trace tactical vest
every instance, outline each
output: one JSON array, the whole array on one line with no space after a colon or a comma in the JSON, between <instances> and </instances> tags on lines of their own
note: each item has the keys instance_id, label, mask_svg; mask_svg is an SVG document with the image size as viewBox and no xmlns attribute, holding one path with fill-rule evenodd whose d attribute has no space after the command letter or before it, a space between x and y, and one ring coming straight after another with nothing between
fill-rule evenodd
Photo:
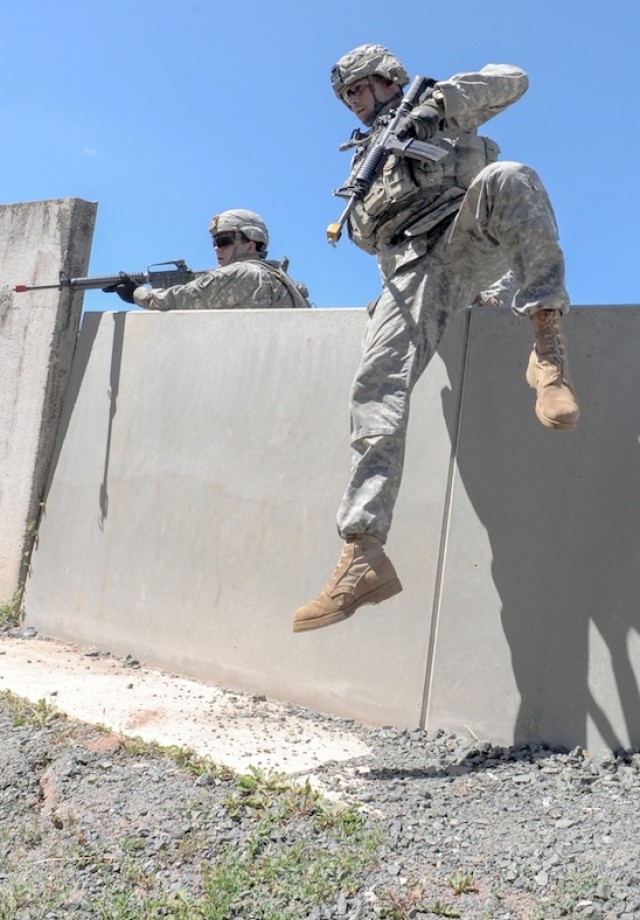
<instances>
[{"instance_id":1,"label":"tactical vest","mask_svg":"<svg viewBox=\"0 0 640 920\"><path fill-rule=\"evenodd\" d=\"M363 199L355 204L349 217L348 232L354 243L370 254L383 252L409 237L428 232L458 210L466 189L484 166L497 160L501 149L492 139L479 136L474 132L460 132L455 137L439 136L430 142L448 151L446 157L436 163L390 154ZM385 125L381 124L354 155L350 179L354 175L367 151Z\"/></svg>"},{"instance_id":2,"label":"tactical vest","mask_svg":"<svg viewBox=\"0 0 640 920\"><path fill-rule=\"evenodd\" d=\"M308 300L308 291L305 285L295 282L282 267L280 262L272 260L261 260L261 265L268 269L269 272L279 280L286 290L286 295L281 298L272 305L277 308L310 308L311 304Z\"/></svg>"}]
</instances>

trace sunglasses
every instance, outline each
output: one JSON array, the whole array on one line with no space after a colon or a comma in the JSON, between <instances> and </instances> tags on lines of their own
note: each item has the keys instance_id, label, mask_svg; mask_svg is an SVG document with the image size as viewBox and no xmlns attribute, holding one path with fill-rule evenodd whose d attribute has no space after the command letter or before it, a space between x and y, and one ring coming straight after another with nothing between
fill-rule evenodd
<instances>
[{"instance_id":1,"label":"sunglasses","mask_svg":"<svg viewBox=\"0 0 640 920\"><path fill-rule=\"evenodd\" d=\"M218 233L213 238L213 243L216 248L223 248L232 245L241 235L234 233Z\"/></svg>"},{"instance_id":2,"label":"sunglasses","mask_svg":"<svg viewBox=\"0 0 640 920\"><path fill-rule=\"evenodd\" d=\"M227 231L218 233L213 236L213 246L219 248L223 248L232 245L235 241L248 242L249 238L245 234L240 231L231 232Z\"/></svg>"}]
</instances>

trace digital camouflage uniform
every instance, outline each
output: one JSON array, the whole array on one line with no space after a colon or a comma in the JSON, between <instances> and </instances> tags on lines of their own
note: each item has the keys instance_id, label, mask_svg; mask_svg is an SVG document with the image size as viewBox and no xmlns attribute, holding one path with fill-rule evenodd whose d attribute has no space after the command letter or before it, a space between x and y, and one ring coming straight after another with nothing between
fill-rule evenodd
<instances>
[{"instance_id":1,"label":"digital camouflage uniform","mask_svg":"<svg viewBox=\"0 0 640 920\"><path fill-rule=\"evenodd\" d=\"M519 99L529 84L524 72L509 65L489 65L477 73L461 74L436 84L443 97L447 127L433 143L450 147L451 153L443 165L424 164L391 155L362 202L355 204L348 230L355 244L376 253L384 290L371 308L362 357L351 391L352 471L338 514L338 530L343 537L366 532L386 540L401 479L411 390L431 359L452 316L511 268L519 281L512 309L527 316L542 308L566 311L570 304L564 285L564 263L552 207L542 182L531 168L512 162L483 163L473 179L470 174L484 149L497 156L497 148L478 139L474 129ZM389 114L383 111L367 134L352 164L352 176L368 146L387 125ZM419 172L419 195L404 191ZM438 225L452 213L453 222L442 233ZM381 207L378 219L367 212ZM472 157L467 155L472 141L475 146ZM404 208L402 195L410 201ZM457 151L462 136L462 153ZM457 181L460 173L465 187Z\"/></svg>"},{"instance_id":2,"label":"digital camouflage uniform","mask_svg":"<svg viewBox=\"0 0 640 920\"><path fill-rule=\"evenodd\" d=\"M277 269L264 260L242 257L237 261L203 274L184 285L172 287L165 290L138 288L134 295L135 303L148 309L165 310L184 310L284 308L305 307L310 306L292 281L281 269Z\"/></svg>"},{"instance_id":3,"label":"digital camouflage uniform","mask_svg":"<svg viewBox=\"0 0 640 920\"><path fill-rule=\"evenodd\" d=\"M293 281L279 263L266 260L269 236L266 224L258 213L244 209L233 209L214 215L209 230L213 238L218 234L241 235L243 239L255 242L261 251L244 253L235 245L230 263L202 274L186 284L164 289L149 289L141 286L132 291L132 301L139 306L162 311L177 310L248 309L273 308L310 308L305 287Z\"/></svg>"},{"instance_id":4,"label":"digital camouflage uniform","mask_svg":"<svg viewBox=\"0 0 640 920\"><path fill-rule=\"evenodd\" d=\"M499 147L489 139L479 137L475 129L519 99L529 86L526 74L515 66L489 64L478 72L460 74L436 83L432 92L444 112L444 125L429 142L449 151L437 164L389 154L363 198L355 203L348 216L348 232L355 245L376 255L382 279L382 293L370 307L362 355L350 395L352 461L350 478L337 514L338 533L347 541L338 568L318 599L295 612L293 630L312 629L346 618L362 603L374 603L402 590L394 570L381 548L387 537L402 476L411 391L436 350L450 319L486 291L516 291L510 298L513 311L524 316L559 317L570 308L564 284L564 264L553 210L542 182L533 169L516 162L497 162ZM356 147L350 176L342 191L347 194L364 156L388 124L398 102L396 98L381 108L367 132L355 131L345 148ZM404 86L409 80L396 58L390 58L399 65L401 78L395 79L393 67L379 71ZM543 424L562 428L564 419L548 419L537 413ZM578 412L572 410L564 427L574 427ZM368 49L384 53L382 46L361 46L353 55ZM563 376L554 362L549 374ZM566 372L561 382L566 393Z\"/></svg>"}]
</instances>

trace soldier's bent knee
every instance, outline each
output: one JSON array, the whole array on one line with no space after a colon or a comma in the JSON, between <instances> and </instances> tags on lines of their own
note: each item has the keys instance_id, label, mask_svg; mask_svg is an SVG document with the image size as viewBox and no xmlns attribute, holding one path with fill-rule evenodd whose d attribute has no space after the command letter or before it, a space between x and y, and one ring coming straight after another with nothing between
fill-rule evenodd
<instances>
[{"instance_id":1,"label":"soldier's bent knee","mask_svg":"<svg viewBox=\"0 0 640 920\"><path fill-rule=\"evenodd\" d=\"M524 164L514 161L498 161L484 167L473 182L491 186L498 191L503 191L506 186L517 185L524 186L528 189L536 191L545 189L535 169Z\"/></svg>"}]
</instances>

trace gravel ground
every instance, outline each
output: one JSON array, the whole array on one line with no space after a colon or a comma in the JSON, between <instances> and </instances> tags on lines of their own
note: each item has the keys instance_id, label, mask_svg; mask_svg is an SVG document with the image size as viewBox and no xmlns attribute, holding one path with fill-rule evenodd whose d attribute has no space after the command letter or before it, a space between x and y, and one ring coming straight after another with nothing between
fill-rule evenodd
<instances>
[{"instance_id":1,"label":"gravel ground","mask_svg":"<svg viewBox=\"0 0 640 920\"><path fill-rule=\"evenodd\" d=\"M295 707L282 708L312 723L354 733L373 753L346 763L328 762L310 777L282 778L256 771L240 777L188 753L135 742L91 725L68 719L47 704L31 705L7 692L0 694L0 920L56 920L63 917L111 920L145 920L157 917L256 920L445 917L539 920L558 918L640 918L640 851L637 829L640 794L640 754L633 752L596 758L582 750L554 751L542 747L502 748L445 733L372 728ZM313 875L318 884L311 893L307 884Z\"/></svg>"}]
</instances>

